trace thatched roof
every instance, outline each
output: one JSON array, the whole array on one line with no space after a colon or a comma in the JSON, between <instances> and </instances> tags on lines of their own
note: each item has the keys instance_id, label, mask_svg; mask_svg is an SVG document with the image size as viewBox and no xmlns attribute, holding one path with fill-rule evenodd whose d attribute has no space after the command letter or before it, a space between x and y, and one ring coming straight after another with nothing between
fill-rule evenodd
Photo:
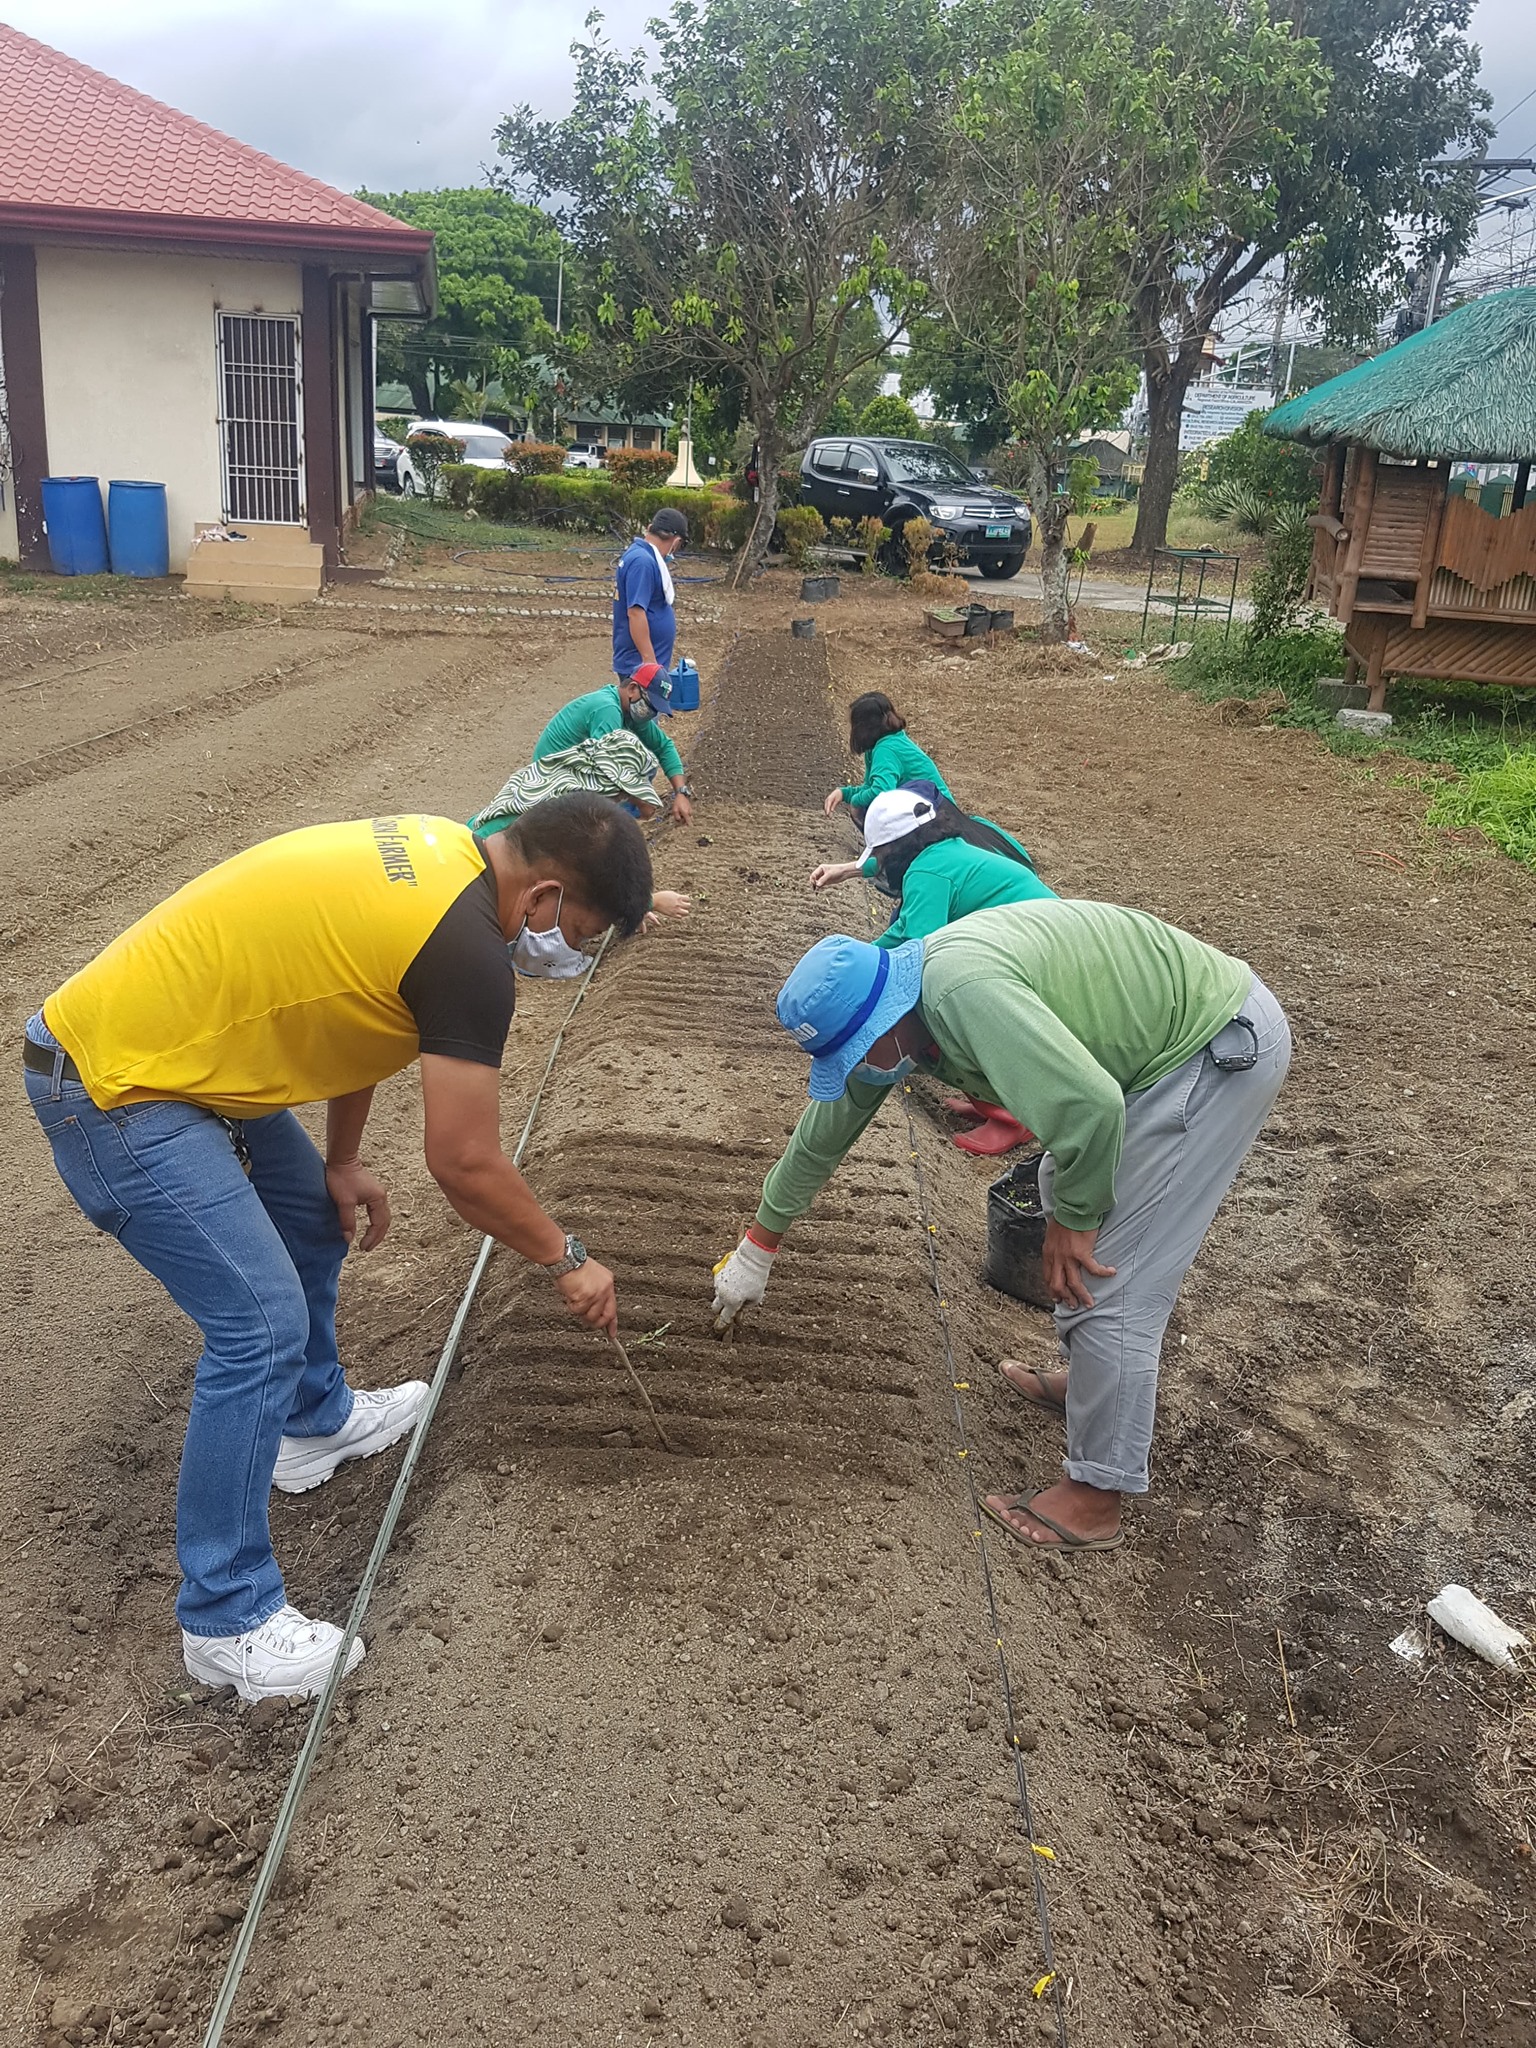
<instances>
[{"instance_id":1,"label":"thatched roof","mask_svg":"<svg viewBox=\"0 0 1536 2048\"><path fill-rule=\"evenodd\" d=\"M1495 462L1536 460L1536 287L1493 294L1466 305L1371 360L1278 407L1264 424L1266 433L1315 445L1336 441L1355 442L1390 455Z\"/></svg>"}]
</instances>

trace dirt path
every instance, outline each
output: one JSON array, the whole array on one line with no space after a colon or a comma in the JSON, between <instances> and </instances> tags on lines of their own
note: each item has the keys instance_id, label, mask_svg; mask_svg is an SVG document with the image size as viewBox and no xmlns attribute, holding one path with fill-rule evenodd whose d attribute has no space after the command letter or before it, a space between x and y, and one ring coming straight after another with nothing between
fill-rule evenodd
<instances>
[{"instance_id":1,"label":"dirt path","mask_svg":"<svg viewBox=\"0 0 1536 2048\"><path fill-rule=\"evenodd\" d=\"M728 1347L707 1335L706 1286L803 1100L804 1071L771 1018L772 991L806 943L868 914L856 890L813 900L802 877L835 847L818 799L846 771L834 715L859 688L889 687L968 801L1021 832L1062 889L1141 903L1250 958L1292 1009L1301 1048L1291 1085L1193 1274L1171 1336L1154 1485L1125 1554L1081 1563L993 1558L1071 2035L1080 2048L1370 2043L1524 2042L1536 1725L1519 1690L1448 1659L1410 1673L1386 1644L1445 1576L1528 1611L1532 1328L1518 1209L1530 1172L1528 1013L1533 889L1516 870L1424 847L1409 797L1342 770L1297 735L1225 728L1160 685L1002 651L950 661L914 639L915 600L877 587L824 612L818 642L790 643L791 589L771 583L729 609L705 591L689 646L723 688L697 747L698 822L661 842L659 878L697 895L693 922L618 952L574 1022L529 1164L539 1190L618 1272L626 1330L677 1454L655 1449L624 1375L507 1255L494 1259L371 1621L371 1657L345 1695L227 2040L452 2048L476 2041L1002 2044L1055 2039L1013 1778L904 1125L887 1113L789 1241L767 1309ZM116 1248L84 1234L24 1116L5 1126L0 1228L17 1248L0 1301L12 1397L0 1524L11 1674L1 1682L0 2037L41 2047L196 2042L304 1717L185 1687L175 1656L170 1508L194 1344L186 1327ZM31 733L0 737L0 817L10 823L2 986L13 1027L70 966L168 888L264 830L386 807L468 810L562 700L603 672L602 627L477 615L410 620L374 606L159 647L104 686L60 671ZM370 1143L398 1193L391 1242L344 1279L343 1348L361 1384L418 1374L434 1357L476 1248L425 1177L410 1077L382 1095ZM979 1285L987 1170L949 1149L947 1120L920 1091L917 1129L976 1462L986 1484L1048 1477L1060 1440L995 1386L999 1351L1046 1354L1050 1325ZM394 1471L386 1458L274 1513L295 1600L338 1614L352 1591ZM505 1080L511 1128L569 996L552 986L521 1004Z\"/></svg>"}]
</instances>

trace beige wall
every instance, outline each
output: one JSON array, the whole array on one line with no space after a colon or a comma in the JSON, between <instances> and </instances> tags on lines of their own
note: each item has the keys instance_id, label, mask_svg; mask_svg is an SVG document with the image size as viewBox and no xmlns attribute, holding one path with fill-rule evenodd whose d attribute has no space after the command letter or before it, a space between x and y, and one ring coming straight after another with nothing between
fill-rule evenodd
<instances>
[{"instance_id":1,"label":"beige wall","mask_svg":"<svg viewBox=\"0 0 1536 2048\"><path fill-rule=\"evenodd\" d=\"M50 473L161 481L168 487L171 570L182 570L196 525L223 517L215 343L217 311L298 314L302 307L299 265L132 252L111 252L42 246L35 251Z\"/></svg>"}]
</instances>

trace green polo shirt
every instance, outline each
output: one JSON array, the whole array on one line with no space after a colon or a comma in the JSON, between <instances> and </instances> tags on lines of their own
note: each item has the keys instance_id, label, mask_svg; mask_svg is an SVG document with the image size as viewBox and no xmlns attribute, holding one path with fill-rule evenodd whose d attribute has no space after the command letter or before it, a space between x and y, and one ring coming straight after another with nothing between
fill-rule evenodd
<instances>
[{"instance_id":1,"label":"green polo shirt","mask_svg":"<svg viewBox=\"0 0 1536 2048\"><path fill-rule=\"evenodd\" d=\"M953 800L951 791L931 758L903 731L883 736L864 754L865 778L862 785L842 785L842 796L849 805L857 809L867 808L877 795L916 779L932 781L943 795Z\"/></svg>"},{"instance_id":2,"label":"green polo shirt","mask_svg":"<svg viewBox=\"0 0 1536 2048\"><path fill-rule=\"evenodd\" d=\"M1054 1156L1054 1214L1068 1229L1097 1229L1110 1209L1123 1138L1125 1096L1151 1087L1204 1046L1239 1010L1253 979L1250 966L1145 913L1109 904L1039 900L979 912L932 934L924 943L921 1010L937 1054L923 1066L974 1097L997 1102L1032 1130ZM806 1209L892 1091L851 1082L841 1099L807 1106L784 1154L767 1176L757 1220L779 1233Z\"/></svg>"},{"instance_id":3,"label":"green polo shirt","mask_svg":"<svg viewBox=\"0 0 1536 2048\"><path fill-rule=\"evenodd\" d=\"M536 761L594 736L625 729L626 722L617 684L610 684L569 702L550 720L534 744L533 757ZM677 749L654 718L645 723L628 727L657 759L663 771L670 777L682 778L685 771Z\"/></svg>"},{"instance_id":4,"label":"green polo shirt","mask_svg":"<svg viewBox=\"0 0 1536 2048\"><path fill-rule=\"evenodd\" d=\"M1003 854L980 848L956 837L925 848L912 860L903 879L901 900L895 918L874 943L885 950L927 936L972 913L1008 904L1059 900L1033 869Z\"/></svg>"}]
</instances>

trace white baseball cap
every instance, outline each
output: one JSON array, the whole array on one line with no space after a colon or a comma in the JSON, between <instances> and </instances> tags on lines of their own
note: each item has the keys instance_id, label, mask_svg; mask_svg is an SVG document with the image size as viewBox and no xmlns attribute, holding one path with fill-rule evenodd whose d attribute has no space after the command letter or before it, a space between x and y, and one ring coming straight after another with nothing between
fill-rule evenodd
<instances>
[{"instance_id":1,"label":"white baseball cap","mask_svg":"<svg viewBox=\"0 0 1536 2048\"><path fill-rule=\"evenodd\" d=\"M868 807L864 818L865 854L870 855L882 847L903 837L935 817L935 806L931 801L914 790L898 788L877 795Z\"/></svg>"}]
</instances>

